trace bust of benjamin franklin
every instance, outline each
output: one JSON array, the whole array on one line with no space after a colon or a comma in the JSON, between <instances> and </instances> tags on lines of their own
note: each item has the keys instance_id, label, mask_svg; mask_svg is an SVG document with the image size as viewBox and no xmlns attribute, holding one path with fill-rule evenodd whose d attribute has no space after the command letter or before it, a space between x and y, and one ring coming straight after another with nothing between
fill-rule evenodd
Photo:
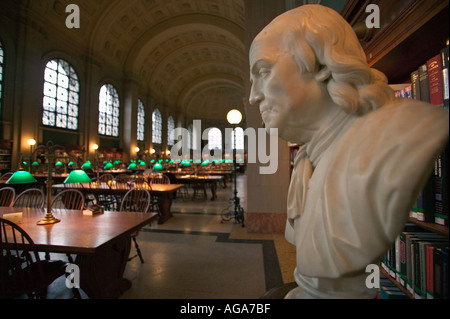
<instances>
[{"instance_id":1,"label":"bust of benjamin franklin","mask_svg":"<svg viewBox=\"0 0 450 319\"><path fill-rule=\"evenodd\" d=\"M368 275L365 271L367 265L378 262L391 246L403 228L412 206L430 174L436 157L445 145L448 138L449 113L442 108L419 101L395 97L384 74L369 67L363 50L352 28L337 12L320 5L303 5L277 17L256 36L250 48L250 78L252 85L249 100L251 104L259 107L266 129L277 128L279 136L285 140L303 145L296 156L289 189L287 208L286 239L296 246L296 268L293 274L298 287L288 293L287 298L374 298L377 291L366 287L365 281Z\"/></svg>"}]
</instances>

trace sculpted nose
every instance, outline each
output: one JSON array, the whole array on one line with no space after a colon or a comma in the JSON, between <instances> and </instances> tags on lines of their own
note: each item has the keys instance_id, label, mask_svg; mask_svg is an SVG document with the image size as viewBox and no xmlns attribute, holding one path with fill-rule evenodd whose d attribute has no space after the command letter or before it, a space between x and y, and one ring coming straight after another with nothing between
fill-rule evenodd
<instances>
[{"instance_id":1,"label":"sculpted nose","mask_svg":"<svg viewBox=\"0 0 450 319\"><path fill-rule=\"evenodd\" d=\"M253 85L252 85L250 93L249 102L252 106L253 105L260 103L264 98L264 96L262 92Z\"/></svg>"}]
</instances>

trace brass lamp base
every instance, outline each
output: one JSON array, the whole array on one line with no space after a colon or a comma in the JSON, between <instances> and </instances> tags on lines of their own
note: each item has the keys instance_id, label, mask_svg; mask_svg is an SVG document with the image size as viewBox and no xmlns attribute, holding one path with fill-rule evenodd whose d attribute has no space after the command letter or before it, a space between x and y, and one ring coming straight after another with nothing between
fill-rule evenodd
<instances>
[{"instance_id":1,"label":"brass lamp base","mask_svg":"<svg viewBox=\"0 0 450 319\"><path fill-rule=\"evenodd\" d=\"M52 224L60 222L60 219L55 218L51 213L46 213L43 219L37 222L37 225L45 225Z\"/></svg>"}]
</instances>

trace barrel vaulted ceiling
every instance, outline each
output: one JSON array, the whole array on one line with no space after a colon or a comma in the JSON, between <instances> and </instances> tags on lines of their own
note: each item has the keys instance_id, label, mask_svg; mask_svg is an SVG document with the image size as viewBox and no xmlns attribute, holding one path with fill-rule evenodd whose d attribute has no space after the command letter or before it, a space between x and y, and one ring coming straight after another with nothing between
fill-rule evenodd
<instances>
[{"instance_id":1,"label":"barrel vaulted ceiling","mask_svg":"<svg viewBox=\"0 0 450 319\"><path fill-rule=\"evenodd\" d=\"M67 5L72 3L79 5L81 28L69 34L76 42L87 46L87 52L95 59L105 61L112 65L122 68L125 79L128 75L149 91L156 104L162 105L185 112L189 118L198 118L224 121L230 108L239 108L243 112L244 85L244 73L248 72L244 40L244 0L28 0L28 9L45 21L53 21L52 25L64 27Z\"/></svg>"}]
</instances>

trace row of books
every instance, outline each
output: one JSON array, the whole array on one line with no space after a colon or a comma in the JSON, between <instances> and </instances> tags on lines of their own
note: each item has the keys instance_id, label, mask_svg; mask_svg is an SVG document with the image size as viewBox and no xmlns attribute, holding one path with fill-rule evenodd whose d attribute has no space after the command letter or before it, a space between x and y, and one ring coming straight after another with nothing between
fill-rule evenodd
<instances>
[{"instance_id":1,"label":"row of books","mask_svg":"<svg viewBox=\"0 0 450 319\"><path fill-rule=\"evenodd\" d=\"M410 98L424 101L448 110L449 106L448 57L448 39L446 47L442 49L440 53L431 58L417 69L411 73L411 84L395 91L395 95L398 97ZM448 176L448 165L449 147L447 146L436 159L433 173L430 177L411 211L411 218L425 222L430 222L442 225L448 225L449 217L449 199Z\"/></svg>"},{"instance_id":2,"label":"row of books","mask_svg":"<svg viewBox=\"0 0 450 319\"><path fill-rule=\"evenodd\" d=\"M392 247L385 256L381 263L382 268L408 292L410 296L416 299L449 299L449 274L448 263L449 259L448 254L449 243L448 238L438 234L421 230L418 226L411 224L407 224L405 231L400 234Z\"/></svg>"},{"instance_id":3,"label":"row of books","mask_svg":"<svg viewBox=\"0 0 450 319\"><path fill-rule=\"evenodd\" d=\"M383 274L380 274L380 290L378 299L409 299L409 298L402 290L392 283L392 281L384 276Z\"/></svg>"}]
</instances>

